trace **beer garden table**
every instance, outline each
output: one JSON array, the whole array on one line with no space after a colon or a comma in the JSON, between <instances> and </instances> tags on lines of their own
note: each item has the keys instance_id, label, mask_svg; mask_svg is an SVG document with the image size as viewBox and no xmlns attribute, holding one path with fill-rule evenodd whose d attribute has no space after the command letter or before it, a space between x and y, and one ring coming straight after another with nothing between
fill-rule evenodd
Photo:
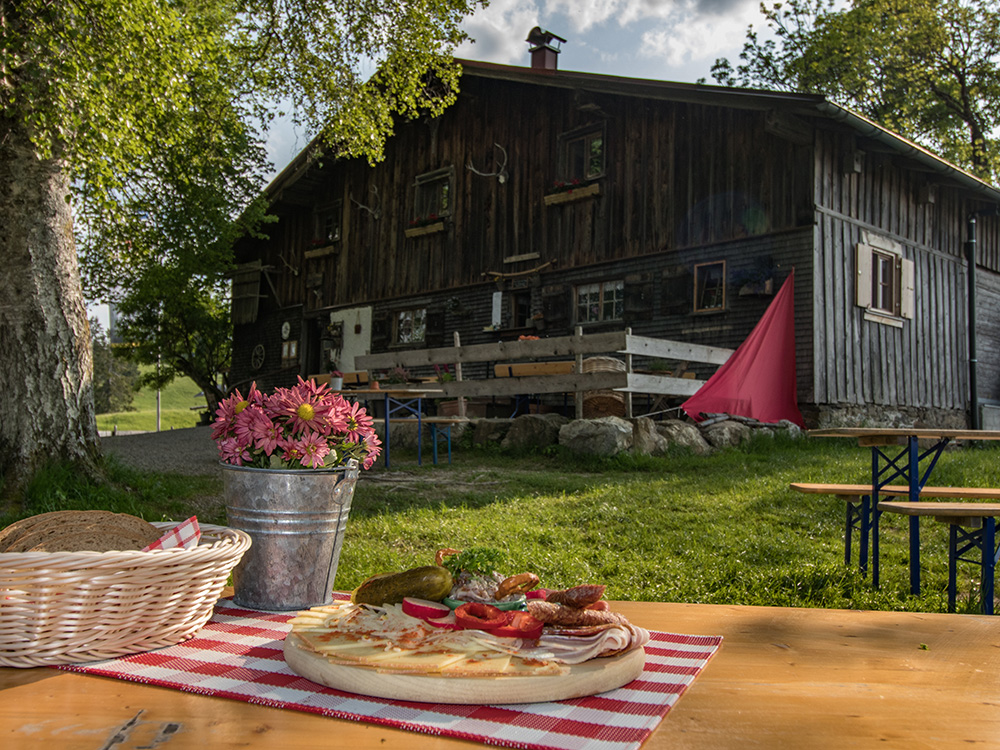
<instances>
[{"instance_id":1,"label":"beer garden table","mask_svg":"<svg viewBox=\"0 0 1000 750\"><path fill-rule=\"evenodd\" d=\"M967 615L803 609L694 604L613 602L612 607L640 626L659 630L724 636L719 650L642 746L642 750L868 748L923 748L996 747L1000 739L1000 632L993 617ZM123 750L154 747L163 750L239 747L252 748L322 748L444 750L484 747L476 742L308 713L49 668L0 668L0 745L6 750L47 747Z\"/></svg>"},{"instance_id":2,"label":"beer garden table","mask_svg":"<svg viewBox=\"0 0 1000 750\"><path fill-rule=\"evenodd\" d=\"M879 519L882 512L878 506L880 489L898 480L909 487L908 502L920 502L921 492L945 448L954 441L1000 441L1000 431L921 428L842 427L812 430L806 434L813 437L836 437L856 439L861 447L871 447L871 533L872 581L874 586L879 586ZM909 521L909 557L911 594L918 595L920 591L920 550L919 517L913 514Z\"/></svg>"}]
</instances>

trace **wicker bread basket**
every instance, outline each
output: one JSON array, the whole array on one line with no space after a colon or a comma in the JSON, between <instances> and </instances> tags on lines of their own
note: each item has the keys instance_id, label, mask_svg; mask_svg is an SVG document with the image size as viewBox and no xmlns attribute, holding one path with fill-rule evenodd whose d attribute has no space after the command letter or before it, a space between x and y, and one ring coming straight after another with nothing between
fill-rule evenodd
<instances>
[{"instance_id":1,"label":"wicker bread basket","mask_svg":"<svg viewBox=\"0 0 1000 750\"><path fill-rule=\"evenodd\" d=\"M172 645L190 638L207 622L230 574L251 544L248 534L232 528L201 524L202 538L197 548L150 551L0 553L0 667L31 667L74 663L117 657ZM155 523L164 532L176 523Z\"/></svg>"}]
</instances>

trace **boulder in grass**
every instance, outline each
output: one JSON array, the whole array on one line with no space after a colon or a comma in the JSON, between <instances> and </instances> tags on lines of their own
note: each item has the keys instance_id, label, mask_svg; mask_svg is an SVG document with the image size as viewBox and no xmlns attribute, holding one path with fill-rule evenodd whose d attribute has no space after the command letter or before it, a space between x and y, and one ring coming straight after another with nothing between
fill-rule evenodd
<instances>
[{"instance_id":1,"label":"boulder in grass","mask_svg":"<svg viewBox=\"0 0 1000 750\"><path fill-rule=\"evenodd\" d=\"M669 441L660 434L654 421L647 417L639 417L632 420L633 431L632 452L643 455L661 455L666 452L669 447Z\"/></svg>"},{"instance_id":2,"label":"boulder in grass","mask_svg":"<svg viewBox=\"0 0 1000 750\"><path fill-rule=\"evenodd\" d=\"M633 442L633 426L628 420L613 416L589 420L577 420L564 425L559 431L559 444L577 453L592 455L611 456L631 449Z\"/></svg>"},{"instance_id":3,"label":"boulder in grass","mask_svg":"<svg viewBox=\"0 0 1000 750\"><path fill-rule=\"evenodd\" d=\"M502 447L506 449L517 448L543 448L559 443L559 429L570 420L558 414L548 414L527 414L516 417L511 423L506 435L502 442Z\"/></svg>"},{"instance_id":4,"label":"boulder in grass","mask_svg":"<svg viewBox=\"0 0 1000 750\"><path fill-rule=\"evenodd\" d=\"M690 423L679 420L665 420L657 424L657 432L668 441L669 445L675 445L689 450L697 455L706 455L712 452L712 447L705 439L697 427Z\"/></svg>"},{"instance_id":5,"label":"boulder in grass","mask_svg":"<svg viewBox=\"0 0 1000 750\"><path fill-rule=\"evenodd\" d=\"M500 443L504 440L511 426L511 420L507 419L480 419L475 422L473 437L473 444L478 445Z\"/></svg>"},{"instance_id":6,"label":"boulder in grass","mask_svg":"<svg viewBox=\"0 0 1000 750\"><path fill-rule=\"evenodd\" d=\"M739 445L750 438L753 432L752 428L736 420L725 420L708 425L701 429L702 434L707 442L715 448L734 447Z\"/></svg>"}]
</instances>

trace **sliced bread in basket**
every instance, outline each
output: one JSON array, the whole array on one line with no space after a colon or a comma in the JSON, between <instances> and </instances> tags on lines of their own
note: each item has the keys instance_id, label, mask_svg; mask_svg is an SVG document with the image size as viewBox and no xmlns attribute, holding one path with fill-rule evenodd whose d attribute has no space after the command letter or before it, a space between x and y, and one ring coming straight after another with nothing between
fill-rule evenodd
<instances>
[{"instance_id":1,"label":"sliced bread in basket","mask_svg":"<svg viewBox=\"0 0 1000 750\"><path fill-rule=\"evenodd\" d=\"M0 541L0 552L56 552L128 550L140 550L160 537L162 532L151 524L135 516L107 511L57 511L45 514L34 523L26 524Z\"/></svg>"}]
</instances>

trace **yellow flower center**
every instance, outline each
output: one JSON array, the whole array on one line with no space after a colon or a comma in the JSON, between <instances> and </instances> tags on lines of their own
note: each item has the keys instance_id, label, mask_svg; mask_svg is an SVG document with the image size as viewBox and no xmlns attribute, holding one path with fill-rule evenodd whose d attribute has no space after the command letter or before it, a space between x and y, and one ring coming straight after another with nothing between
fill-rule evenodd
<instances>
[{"instance_id":1,"label":"yellow flower center","mask_svg":"<svg viewBox=\"0 0 1000 750\"><path fill-rule=\"evenodd\" d=\"M311 421L315 416L315 411L311 405L307 403L303 403L298 407L297 412L298 417L305 421Z\"/></svg>"},{"instance_id":2,"label":"yellow flower center","mask_svg":"<svg viewBox=\"0 0 1000 750\"><path fill-rule=\"evenodd\" d=\"M235 414L240 414L250 403L244 399L236 404L234 411Z\"/></svg>"}]
</instances>

